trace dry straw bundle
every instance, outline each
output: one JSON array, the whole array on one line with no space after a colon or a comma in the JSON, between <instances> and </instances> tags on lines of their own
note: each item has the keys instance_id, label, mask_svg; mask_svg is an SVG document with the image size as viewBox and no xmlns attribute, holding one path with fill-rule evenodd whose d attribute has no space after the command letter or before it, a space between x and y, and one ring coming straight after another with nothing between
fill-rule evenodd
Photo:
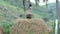
<instances>
[{"instance_id":1,"label":"dry straw bundle","mask_svg":"<svg viewBox=\"0 0 60 34\"><path fill-rule=\"evenodd\" d=\"M11 34L47 34L48 31L49 33L49 30L47 26L43 20L37 19L18 19L14 22L16 23L12 26L10 33Z\"/></svg>"},{"instance_id":2,"label":"dry straw bundle","mask_svg":"<svg viewBox=\"0 0 60 34\"><path fill-rule=\"evenodd\" d=\"M2 26L0 24L0 34L4 34L4 32Z\"/></svg>"}]
</instances>

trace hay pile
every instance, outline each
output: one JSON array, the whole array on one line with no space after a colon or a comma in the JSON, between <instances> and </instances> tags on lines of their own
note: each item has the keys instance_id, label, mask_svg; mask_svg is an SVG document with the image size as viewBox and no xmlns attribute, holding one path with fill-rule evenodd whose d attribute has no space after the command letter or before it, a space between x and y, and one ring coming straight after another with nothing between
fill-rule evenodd
<instances>
[{"instance_id":1,"label":"hay pile","mask_svg":"<svg viewBox=\"0 0 60 34\"><path fill-rule=\"evenodd\" d=\"M12 26L10 33L11 34L47 34L48 31L49 33L49 30L47 26L43 20L35 19L18 19L17 21L16 19L16 23Z\"/></svg>"},{"instance_id":2,"label":"hay pile","mask_svg":"<svg viewBox=\"0 0 60 34\"><path fill-rule=\"evenodd\" d=\"M0 34L4 34L4 32L2 26L0 24Z\"/></svg>"}]
</instances>

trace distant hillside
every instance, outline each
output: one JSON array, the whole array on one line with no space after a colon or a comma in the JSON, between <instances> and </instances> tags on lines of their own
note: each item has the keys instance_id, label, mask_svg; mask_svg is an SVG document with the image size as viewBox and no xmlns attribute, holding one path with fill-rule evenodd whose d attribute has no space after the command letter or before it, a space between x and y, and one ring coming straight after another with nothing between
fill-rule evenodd
<instances>
[{"instance_id":1,"label":"distant hillside","mask_svg":"<svg viewBox=\"0 0 60 34\"><path fill-rule=\"evenodd\" d=\"M4 23L10 24L16 19L20 17L20 18L25 18L24 12L22 8L21 7L19 8L16 6L12 5L8 2L2 1L4 0L0 0L0 23L2 24L6 24ZM33 18L42 18L43 16L44 15L40 15L39 11L40 12L43 12L41 11L35 7L32 9L32 14ZM20 16L20 15L24 15L21 17ZM40 13L42 14L44 13ZM34 11L34 9L35 9L35 10ZM41 8L41 10L42 10L42 9ZM38 10L38 11L37 12L37 10Z\"/></svg>"},{"instance_id":2,"label":"distant hillside","mask_svg":"<svg viewBox=\"0 0 60 34\"><path fill-rule=\"evenodd\" d=\"M0 0L0 25L1 23L4 29L5 34L10 33L9 32L9 30L12 25L13 21L18 18L21 12L22 11L23 11L20 7L19 10L16 8L19 8L12 5L8 4L10 3L5 2L2 0ZM8 33L6 33L6 32L7 32Z\"/></svg>"},{"instance_id":3,"label":"distant hillside","mask_svg":"<svg viewBox=\"0 0 60 34\"><path fill-rule=\"evenodd\" d=\"M55 13L54 12L52 13L49 12L51 11L45 8L40 6L38 7L36 7L32 2L32 14L35 15L34 17L38 16L36 17L41 18L45 18L54 19L55 15L54 16ZM4 0L5 2L10 3L10 4L18 7L22 9L23 9L22 2L24 0L18 0L18 1L17 5L15 0ZM28 7L28 6L27 2L28 3L27 1L26 4L26 11Z\"/></svg>"},{"instance_id":4,"label":"distant hillside","mask_svg":"<svg viewBox=\"0 0 60 34\"><path fill-rule=\"evenodd\" d=\"M17 7L14 6L9 4L10 3L3 2L5 1L0 0L0 20L2 21L9 20L7 21L11 20L11 21L16 18L17 18L20 13L20 11L23 11L21 10L17 10Z\"/></svg>"},{"instance_id":5,"label":"distant hillside","mask_svg":"<svg viewBox=\"0 0 60 34\"><path fill-rule=\"evenodd\" d=\"M10 4L8 1L8 0L5 1L5 0L0 0L0 23L5 22L7 23L7 22L11 22L14 21L14 19L19 18L20 15L23 14L23 16L21 17L20 18L25 18L25 15L23 13L24 12L23 9L20 7L19 9L17 6L13 5ZM43 11L42 8L40 7L40 9L37 8L35 7L33 7L33 9L32 9L32 16L33 16L33 18L42 18L46 12ZM10 0L11 2L12 0ZM43 12L45 13L43 14ZM42 10L40 11L40 10ZM39 12L41 12L39 13ZM38 11L37 10L38 10Z\"/></svg>"},{"instance_id":6,"label":"distant hillside","mask_svg":"<svg viewBox=\"0 0 60 34\"><path fill-rule=\"evenodd\" d=\"M15 0L0 0L1 3L0 3L2 6L5 6L1 8L5 8L7 11L4 10L4 9L2 10L2 11L0 11L0 14L3 11L3 14L2 15L5 13L7 15L9 20L15 19L16 18L20 17L20 18L25 18L25 15L23 13L25 12L23 11L22 0L18 0L18 4L16 5L16 1ZM48 22L51 21L55 19L55 11L52 12L52 11L49 10L45 8L44 7L38 6L37 8L35 5L32 3L32 16L33 16L33 18L41 18L44 19L46 22L48 21ZM28 2L26 2L26 12L28 8L28 4L27 4ZM6 12L8 12L7 14ZM23 15L23 16L20 16ZM4 19L5 17L3 18ZM14 14L12 15L12 14ZM6 7L6 8L5 7ZM4 11L3 10L4 10ZM6 17L7 18L7 17Z\"/></svg>"}]
</instances>

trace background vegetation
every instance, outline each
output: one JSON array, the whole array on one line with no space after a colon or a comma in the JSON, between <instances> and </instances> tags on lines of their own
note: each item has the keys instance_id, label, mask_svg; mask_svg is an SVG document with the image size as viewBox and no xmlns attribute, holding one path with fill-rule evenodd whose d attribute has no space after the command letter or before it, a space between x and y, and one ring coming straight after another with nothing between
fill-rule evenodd
<instances>
[{"instance_id":1,"label":"background vegetation","mask_svg":"<svg viewBox=\"0 0 60 34\"><path fill-rule=\"evenodd\" d=\"M22 0L18 0L18 2L16 6L16 1L15 0L0 0L0 24L2 24L3 27L4 29L5 34L9 34L10 28L13 25L13 23L15 21L15 19L17 19L17 18L23 18L23 19L26 19L26 17L23 10ZM45 7L45 5L44 6L39 6L37 7L35 6L35 4L32 3L32 16L33 18L32 19L37 18L37 19L40 19L40 18L46 21L45 21L47 25L49 26L49 28L54 29L54 19L55 19L55 15L56 15L56 4L55 3L48 4L48 9ZM28 2L26 2L26 12L28 8L27 6L29 5L27 4ZM60 28L59 28L59 33L60 33ZM52 34L53 34L53 31L52 31ZM60 27L60 26L59 26Z\"/></svg>"}]
</instances>

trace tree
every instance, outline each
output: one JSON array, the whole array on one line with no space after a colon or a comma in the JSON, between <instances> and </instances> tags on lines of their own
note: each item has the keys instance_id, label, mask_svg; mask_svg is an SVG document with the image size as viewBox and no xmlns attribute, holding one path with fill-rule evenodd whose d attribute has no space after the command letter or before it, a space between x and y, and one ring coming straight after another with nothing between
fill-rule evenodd
<instances>
[{"instance_id":1,"label":"tree","mask_svg":"<svg viewBox=\"0 0 60 34\"><path fill-rule=\"evenodd\" d=\"M58 11L59 7L58 0L56 0L56 14L55 25L55 34L58 34L58 27L59 29L58 23L59 25L58 21L58 18L59 14L58 16L59 9Z\"/></svg>"}]
</instances>

